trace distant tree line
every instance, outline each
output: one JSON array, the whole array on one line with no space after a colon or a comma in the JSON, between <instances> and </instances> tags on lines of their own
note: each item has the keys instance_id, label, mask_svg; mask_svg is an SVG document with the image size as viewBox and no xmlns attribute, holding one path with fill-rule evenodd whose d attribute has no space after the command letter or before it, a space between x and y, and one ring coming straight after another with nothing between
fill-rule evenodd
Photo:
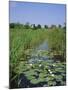
<instances>
[{"instance_id":1,"label":"distant tree line","mask_svg":"<svg viewBox=\"0 0 68 90\"><path fill-rule=\"evenodd\" d=\"M39 23L38 25L32 24L30 25L28 21L26 24L14 23L10 23L9 26L11 28L22 28L22 27L26 29L30 29L31 28L35 30L43 28L48 29L58 28L56 27L61 28L62 28L66 30L66 24L64 22L64 26L63 26L59 24L58 26L54 25L52 25L49 27L48 25L44 25L44 27L42 27Z\"/></svg>"}]
</instances>

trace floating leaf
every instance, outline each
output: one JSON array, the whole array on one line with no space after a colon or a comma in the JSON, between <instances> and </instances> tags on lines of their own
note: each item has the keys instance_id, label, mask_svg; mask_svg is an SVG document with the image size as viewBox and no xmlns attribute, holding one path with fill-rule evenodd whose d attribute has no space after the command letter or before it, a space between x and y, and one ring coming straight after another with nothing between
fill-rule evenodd
<instances>
[{"instance_id":1,"label":"floating leaf","mask_svg":"<svg viewBox=\"0 0 68 90\"><path fill-rule=\"evenodd\" d=\"M39 82L40 81L36 79L32 79L30 82L33 84L38 84Z\"/></svg>"}]
</instances>

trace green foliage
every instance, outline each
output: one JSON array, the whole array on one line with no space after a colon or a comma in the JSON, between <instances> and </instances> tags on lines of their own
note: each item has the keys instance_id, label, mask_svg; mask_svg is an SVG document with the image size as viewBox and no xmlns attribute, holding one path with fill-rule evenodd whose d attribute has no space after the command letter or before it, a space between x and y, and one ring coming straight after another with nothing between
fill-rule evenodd
<instances>
[{"instance_id":1,"label":"green foliage","mask_svg":"<svg viewBox=\"0 0 68 90\"><path fill-rule=\"evenodd\" d=\"M15 26L15 24L14 23L10 23L9 27L10 25L10 28L14 28Z\"/></svg>"},{"instance_id":2,"label":"green foliage","mask_svg":"<svg viewBox=\"0 0 68 90\"><path fill-rule=\"evenodd\" d=\"M48 29L48 25L44 25L44 28Z\"/></svg>"},{"instance_id":3,"label":"green foliage","mask_svg":"<svg viewBox=\"0 0 68 90\"><path fill-rule=\"evenodd\" d=\"M24 26L25 29L29 29L30 27L29 22L27 22Z\"/></svg>"},{"instance_id":4,"label":"green foliage","mask_svg":"<svg viewBox=\"0 0 68 90\"><path fill-rule=\"evenodd\" d=\"M33 29L36 30L37 28L37 27L34 23L33 25Z\"/></svg>"},{"instance_id":5,"label":"green foliage","mask_svg":"<svg viewBox=\"0 0 68 90\"><path fill-rule=\"evenodd\" d=\"M58 27L61 28L62 27L59 23Z\"/></svg>"},{"instance_id":6,"label":"green foliage","mask_svg":"<svg viewBox=\"0 0 68 90\"><path fill-rule=\"evenodd\" d=\"M65 47L66 49L65 42L65 34L63 30L64 29L53 29L55 30L51 30L49 33L48 37L49 39L48 38L49 44L50 49L51 47L51 54L52 52L54 56L55 55L65 56ZM63 60L64 62L64 57Z\"/></svg>"},{"instance_id":7,"label":"green foliage","mask_svg":"<svg viewBox=\"0 0 68 90\"><path fill-rule=\"evenodd\" d=\"M41 27L40 23L39 25L38 23L37 28L40 29Z\"/></svg>"},{"instance_id":8,"label":"green foliage","mask_svg":"<svg viewBox=\"0 0 68 90\"><path fill-rule=\"evenodd\" d=\"M51 29L56 29L56 25L51 25Z\"/></svg>"},{"instance_id":9,"label":"green foliage","mask_svg":"<svg viewBox=\"0 0 68 90\"><path fill-rule=\"evenodd\" d=\"M44 66L43 70L41 70L41 68L39 66L40 64L38 63L37 64L33 64L33 67L34 65L38 65L36 67L34 67L35 68L29 69L28 71L23 72L29 81L30 80L30 83L32 83L32 84L39 84L39 83L44 83L43 85L43 87L45 83L47 83L47 86L55 86L58 85L58 82L59 82L59 85L65 85L65 82L66 82L64 78L66 77L66 74L65 71L66 71L66 68L64 68L65 66L63 63L59 62L59 63L54 63L54 62L49 63L48 61L46 61L45 62L43 61L43 62L41 62L41 65ZM29 64L28 64L29 67ZM46 66L48 66L46 67ZM49 67L47 68L47 67ZM57 67L56 67L57 66Z\"/></svg>"},{"instance_id":10,"label":"green foliage","mask_svg":"<svg viewBox=\"0 0 68 90\"><path fill-rule=\"evenodd\" d=\"M29 49L33 48L38 45L42 42L42 39L43 41L46 37L44 33L46 33L46 31L42 30L38 31L34 31L30 29L29 30L25 29L21 28L23 29L19 29L15 28L17 29L10 29L10 62L13 66L13 68L17 66L15 65L18 64L20 60L21 57L26 57L26 55L24 54L27 49ZM41 36L43 37L40 37Z\"/></svg>"},{"instance_id":11,"label":"green foliage","mask_svg":"<svg viewBox=\"0 0 68 90\"><path fill-rule=\"evenodd\" d=\"M12 24L10 28L10 71L11 77L10 77L11 79L15 77L16 76L20 75L22 72L32 84L36 84L44 82L45 83L46 81L48 87L49 86L53 86L57 85L58 82L60 82L59 86L60 85L65 85L66 69L66 63L64 62L58 62L58 63L51 61L53 60L48 60L45 62L46 61L39 63L41 62L39 62L35 64L31 64L33 65L28 64L28 59L32 53L34 48L35 48L41 43L46 40L48 40L48 44L50 49L50 51L45 51L45 50L35 53L37 52L34 52L35 54L43 56L50 55L50 56L59 55L64 55L65 57L65 33L63 29L56 28L50 29L46 29L48 30L40 28L36 30L36 29L35 25L33 29L32 30L28 23L25 27L26 27L25 29L24 26L23 26L19 28L14 26L14 24ZM65 61L64 57L63 60L64 61ZM45 85L44 83L43 87ZM51 69L51 73L50 71ZM16 74L13 74L14 73Z\"/></svg>"},{"instance_id":12,"label":"green foliage","mask_svg":"<svg viewBox=\"0 0 68 90\"><path fill-rule=\"evenodd\" d=\"M12 29L16 28L20 29L18 28L23 28L23 24L17 23L10 23L9 27Z\"/></svg>"}]
</instances>

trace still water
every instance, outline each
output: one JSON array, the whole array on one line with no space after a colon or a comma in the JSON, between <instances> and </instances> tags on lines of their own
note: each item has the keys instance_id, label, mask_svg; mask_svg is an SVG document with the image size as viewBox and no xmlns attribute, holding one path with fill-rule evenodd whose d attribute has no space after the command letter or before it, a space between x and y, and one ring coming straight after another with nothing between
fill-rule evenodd
<instances>
[{"instance_id":1,"label":"still water","mask_svg":"<svg viewBox=\"0 0 68 90\"><path fill-rule=\"evenodd\" d=\"M48 42L46 41L45 41L37 47L35 48L37 49L34 49L31 55L31 58L29 59L29 63L35 63L39 61L48 60L53 59L51 58L50 57L50 56L46 54L44 55L40 55L40 53L47 52L49 52Z\"/></svg>"}]
</instances>

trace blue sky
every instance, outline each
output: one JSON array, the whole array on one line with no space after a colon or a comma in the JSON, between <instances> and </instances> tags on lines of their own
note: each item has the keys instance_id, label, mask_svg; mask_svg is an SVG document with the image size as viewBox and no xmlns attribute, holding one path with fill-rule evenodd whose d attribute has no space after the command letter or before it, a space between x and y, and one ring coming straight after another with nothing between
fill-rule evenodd
<instances>
[{"instance_id":1,"label":"blue sky","mask_svg":"<svg viewBox=\"0 0 68 90\"><path fill-rule=\"evenodd\" d=\"M60 24L63 25L65 21L66 13L65 14L66 8L67 7L63 4L52 4L42 3L38 3L24 2L18 2L10 1L9 6L9 12L10 18L10 22L17 22L25 24L27 22L29 22L31 24L35 24L38 25L36 24L46 25L44 24L51 26L49 25L55 24L56 25Z\"/></svg>"}]
</instances>

